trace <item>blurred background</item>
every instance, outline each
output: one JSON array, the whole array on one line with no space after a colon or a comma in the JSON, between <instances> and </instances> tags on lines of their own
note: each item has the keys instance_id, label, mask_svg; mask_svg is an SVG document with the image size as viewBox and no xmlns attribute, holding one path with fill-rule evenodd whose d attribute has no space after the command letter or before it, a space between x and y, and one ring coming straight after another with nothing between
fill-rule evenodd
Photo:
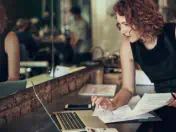
<instances>
[{"instance_id":1,"label":"blurred background","mask_svg":"<svg viewBox=\"0 0 176 132\"><path fill-rule=\"evenodd\" d=\"M4 6L6 10L8 21L8 30L12 30L16 33L20 43L20 53L21 79L22 79L41 74L50 72L52 68L58 65L63 66L77 66L86 64L86 62L92 62L92 60L97 60L105 58L114 53L119 51L119 47L122 37L116 29L116 21L114 18L112 7L117 0L0 0L0 1ZM176 0L154 0L159 6L159 11L163 14L165 22L176 21Z\"/></svg>"}]
</instances>

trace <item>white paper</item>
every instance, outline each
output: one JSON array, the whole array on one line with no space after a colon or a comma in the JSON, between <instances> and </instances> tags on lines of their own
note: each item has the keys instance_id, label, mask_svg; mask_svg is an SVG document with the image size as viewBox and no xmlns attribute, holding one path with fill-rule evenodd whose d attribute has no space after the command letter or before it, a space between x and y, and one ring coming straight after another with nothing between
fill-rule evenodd
<instances>
[{"instance_id":1,"label":"white paper","mask_svg":"<svg viewBox=\"0 0 176 132\"><path fill-rule=\"evenodd\" d=\"M135 79L136 81L136 85L154 85L149 79L147 75L141 70L136 70L136 75Z\"/></svg>"},{"instance_id":2,"label":"white paper","mask_svg":"<svg viewBox=\"0 0 176 132\"><path fill-rule=\"evenodd\" d=\"M96 108L93 114L94 117L95 115L99 117L104 123L116 122L123 121L131 120L140 119L147 119L151 117L155 117L154 116L148 113L143 114L138 116L132 117L128 117L129 115L132 111L132 109L128 106L130 105L125 105L121 107L120 107L117 109L111 112L112 111L103 110L102 112L102 108Z\"/></svg>"},{"instance_id":3,"label":"white paper","mask_svg":"<svg viewBox=\"0 0 176 132\"><path fill-rule=\"evenodd\" d=\"M113 111L106 110L100 107L99 108L95 108L94 112L93 112L92 116L113 116Z\"/></svg>"},{"instance_id":4,"label":"white paper","mask_svg":"<svg viewBox=\"0 0 176 132\"><path fill-rule=\"evenodd\" d=\"M133 116L139 115L155 110L164 106L168 104L168 102L171 97L171 93L161 93L147 94L148 93L144 94L140 101L138 103L133 110L130 116L132 117Z\"/></svg>"},{"instance_id":5,"label":"white paper","mask_svg":"<svg viewBox=\"0 0 176 132\"><path fill-rule=\"evenodd\" d=\"M169 99L172 97L170 93L159 93L147 94L148 93L144 94L142 98L141 99L137 96L132 98L128 105L125 105L113 111L103 110L105 109L100 108L96 108L93 114L93 116L98 116L104 123L115 122L131 120L140 119L146 119L154 116L148 113L152 111L162 107L168 104ZM130 105L135 106L133 110L132 108L131 110ZM136 106L134 105L137 104Z\"/></svg>"},{"instance_id":6,"label":"white paper","mask_svg":"<svg viewBox=\"0 0 176 132\"><path fill-rule=\"evenodd\" d=\"M132 111L130 107L127 105L123 105L125 106L120 107L117 109L113 111L102 109L104 108L98 107L100 108L95 108L94 112L93 112L92 116L108 116L110 117L113 116L111 117L116 116L119 118L123 118L126 117L127 114Z\"/></svg>"},{"instance_id":7,"label":"white paper","mask_svg":"<svg viewBox=\"0 0 176 132\"><path fill-rule=\"evenodd\" d=\"M100 119L105 123L119 122L124 121L134 120L141 119L147 119L151 117L155 117L154 116L148 113L146 113L138 116L126 118L119 118L115 116L99 116Z\"/></svg>"},{"instance_id":8,"label":"white paper","mask_svg":"<svg viewBox=\"0 0 176 132\"><path fill-rule=\"evenodd\" d=\"M127 105L122 106L117 109L113 111L105 110L104 109L100 107L95 109L92 115L93 116L113 116L114 114L120 117L121 119L124 115L125 117L127 112L128 115L130 111L131 113L131 108L134 108L139 101L140 100L140 96L134 96L129 102L129 104Z\"/></svg>"},{"instance_id":9,"label":"white paper","mask_svg":"<svg viewBox=\"0 0 176 132\"><path fill-rule=\"evenodd\" d=\"M138 95L131 98L133 99L130 100L128 104L130 107L131 108L133 109L137 104L140 100L142 98Z\"/></svg>"}]
</instances>

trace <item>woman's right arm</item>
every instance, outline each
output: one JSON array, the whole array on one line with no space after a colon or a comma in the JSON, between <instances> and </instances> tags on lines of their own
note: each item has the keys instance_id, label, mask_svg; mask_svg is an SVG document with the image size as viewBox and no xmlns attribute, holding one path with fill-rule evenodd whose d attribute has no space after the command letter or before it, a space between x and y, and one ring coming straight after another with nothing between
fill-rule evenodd
<instances>
[{"instance_id":1,"label":"woman's right arm","mask_svg":"<svg viewBox=\"0 0 176 132\"><path fill-rule=\"evenodd\" d=\"M117 93L112 102L116 104L116 108L124 105L128 103L132 97L134 92L135 86L135 65L131 48L130 44L128 40L124 39L121 44L120 49L120 56L122 72L122 87L118 93Z\"/></svg>"},{"instance_id":2,"label":"woman's right arm","mask_svg":"<svg viewBox=\"0 0 176 132\"><path fill-rule=\"evenodd\" d=\"M128 103L132 97L134 92L135 84L135 64L134 62L132 53L129 41L125 39L121 42L120 51L120 53L122 73L122 87L118 93L116 95L113 100L114 101L110 101L108 98L98 97L92 97L92 100L93 104L96 104L96 106L100 106L99 105L105 109L107 109L112 110L124 105Z\"/></svg>"}]
</instances>

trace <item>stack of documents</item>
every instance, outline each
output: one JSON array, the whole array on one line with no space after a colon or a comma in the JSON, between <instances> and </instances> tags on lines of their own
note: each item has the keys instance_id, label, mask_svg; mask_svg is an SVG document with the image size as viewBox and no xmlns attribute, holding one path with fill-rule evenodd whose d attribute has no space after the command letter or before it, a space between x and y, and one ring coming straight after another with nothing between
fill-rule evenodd
<instances>
[{"instance_id":1,"label":"stack of documents","mask_svg":"<svg viewBox=\"0 0 176 132\"><path fill-rule=\"evenodd\" d=\"M134 116L144 114L160 108L167 105L169 100L172 96L171 97L171 93L156 93L152 94L144 94L144 95L141 99L137 104L131 113L130 117L131 116Z\"/></svg>"},{"instance_id":2,"label":"stack of documents","mask_svg":"<svg viewBox=\"0 0 176 132\"><path fill-rule=\"evenodd\" d=\"M153 94L144 94L144 96L140 99L139 100L139 96L133 97L131 101L130 101L128 105L125 105L113 111L103 110L105 109L100 108L96 108L92 116L97 116L105 123L118 122L132 120L147 119L155 116L152 116L154 115L147 113L162 107L168 104L169 99L171 98L171 94L169 93L163 93L161 94L155 93ZM134 105L137 104L136 106ZM135 109L132 109L133 108Z\"/></svg>"}]
</instances>

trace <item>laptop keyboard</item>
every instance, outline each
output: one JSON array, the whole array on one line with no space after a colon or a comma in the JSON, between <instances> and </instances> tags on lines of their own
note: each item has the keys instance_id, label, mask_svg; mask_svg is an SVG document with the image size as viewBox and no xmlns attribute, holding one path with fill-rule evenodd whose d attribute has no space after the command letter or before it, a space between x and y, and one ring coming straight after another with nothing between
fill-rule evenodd
<instances>
[{"instance_id":1,"label":"laptop keyboard","mask_svg":"<svg viewBox=\"0 0 176 132\"><path fill-rule=\"evenodd\" d=\"M65 130L78 129L85 129L86 126L84 124L79 117L75 112L71 113L73 112L69 112L65 113L57 113L57 114L61 121L65 129Z\"/></svg>"}]
</instances>

